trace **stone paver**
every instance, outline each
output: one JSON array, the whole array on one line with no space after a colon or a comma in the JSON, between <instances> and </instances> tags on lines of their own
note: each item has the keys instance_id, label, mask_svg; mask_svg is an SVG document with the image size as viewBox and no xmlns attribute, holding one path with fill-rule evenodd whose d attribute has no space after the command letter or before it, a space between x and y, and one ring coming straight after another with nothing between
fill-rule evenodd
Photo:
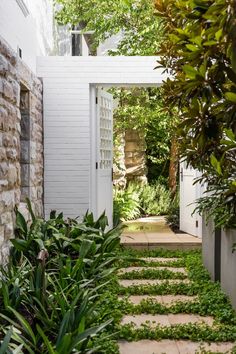
<instances>
[{"instance_id":1,"label":"stone paver","mask_svg":"<svg viewBox=\"0 0 236 354\"><path fill-rule=\"evenodd\" d=\"M158 341L152 340L140 340L136 342L132 342L122 341L118 342L119 346L120 354L201 354L206 351L217 353L232 354L232 349L236 343L207 343L193 342L189 340L180 340L175 340L167 339ZM166 327L190 324L205 324L216 329L214 322L214 318L209 316L201 316L197 314L178 313L174 314L143 314L134 315L130 314L125 315L121 321L121 325L134 324L134 328L138 329L144 325L154 328L157 326ZM150 249L158 247L173 249L182 249L199 248L202 241L188 234L173 234L166 229L166 225L162 225L160 229L161 233L158 234L152 230L148 230L144 231L138 243L138 238L142 233L132 233L133 241L132 245L136 248L144 248L146 241L146 246ZM149 300L154 303L158 303L168 307L179 302L199 302L199 296L171 295L135 295L120 297L118 299L126 299L134 305L139 305L142 300ZM144 257L140 260L144 260L148 263L153 262L160 262L160 266L154 267L140 263L139 266L132 266L125 268L121 268L118 273L124 277L129 273L134 272L141 272L147 270L168 270L174 273L179 272L188 275L187 270L183 267L171 267L165 266L165 262L171 262L181 260L181 258ZM120 279L119 284L124 287L137 286L161 286L169 284L193 284L187 277L186 279ZM137 243L134 242L137 236ZM142 238L143 242L139 242Z\"/></svg>"},{"instance_id":2,"label":"stone paver","mask_svg":"<svg viewBox=\"0 0 236 354\"><path fill-rule=\"evenodd\" d=\"M162 263L171 262L178 261L182 258L175 258L177 257L170 258L154 257L144 257L139 259L146 261L147 262L158 262Z\"/></svg>"},{"instance_id":3,"label":"stone paver","mask_svg":"<svg viewBox=\"0 0 236 354\"><path fill-rule=\"evenodd\" d=\"M194 354L196 353L201 354L203 350L210 351L216 353L231 353L231 351L235 344L229 342L221 343L202 343L200 344L195 342L187 341L176 341L177 347L179 351L180 354Z\"/></svg>"},{"instance_id":4,"label":"stone paver","mask_svg":"<svg viewBox=\"0 0 236 354\"><path fill-rule=\"evenodd\" d=\"M164 340L159 341L145 340L141 340L136 342L132 342L120 341L119 346L120 354L194 354L196 353L201 354L203 350L211 351L215 353L226 353L230 354L232 350L236 343L224 342L226 343L213 343L211 344L202 342L202 343L188 341L184 341Z\"/></svg>"},{"instance_id":5,"label":"stone paver","mask_svg":"<svg viewBox=\"0 0 236 354\"><path fill-rule=\"evenodd\" d=\"M172 305L176 303L177 302L186 302L186 301L190 302L197 301L198 297L196 296L175 295L162 295L164 296L158 295L153 296L147 295L131 295L128 299L132 304L137 305L143 300L151 300L151 301L160 303L164 305Z\"/></svg>"},{"instance_id":6,"label":"stone paver","mask_svg":"<svg viewBox=\"0 0 236 354\"><path fill-rule=\"evenodd\" d=\"M170 354L179 354L179 351L176 344L175 345L175 341L167 340L163 340L159 342L155 341L145 340L141 340L143 341L133 342L119 342L119 346L120 354L165 354L163 353Z\"/></svg>"},{"instance_id":7,"label":"stone paver","mask_svg":"<svg viewBox=\"0 0 236 354\"><path fill-rule=\"evenodd\" d=\"M121 322L122 325L133 323L138 327L148 322L149 327L155 327L156 325L167 326L175 325L179 324L196 323L204 323L210 326L212 326L214 321L212 317L206 316L202 316L190 314L178 314L160 315L143 314L139 315L128 315L124 316Z\"/></svg>"},{"instance_id":8,"label":"stone paver","mask_svg":"<svg viewBox=\"0 0 236 354\"><path fill-rule=\"evenodd\" d=\"M163 295L162 298L163 304L167 305L169 304L173 304L180 301L183 302L187 302L185 301L191 302L199 300L197 296L175 295Z\"/></svg>"},{"instance_id":9,"label":"stone paver","mask_svg":"<svg viewBox=\"0 0 236 354\"><path fill-rule=\"evenodd\" d=\"M191 282L190 281L189 279L176 279L160 280L142 279L126 280L128 279L120 279L119 282L120 285L124 287L127 287L135 285L137 286L140 285L160 285L169 283L170 284L179 284L183 283L187 284Z\"/></svg>"},{"instance_id":10,"label":"stone paver","mask_svg":"<svg viewBox=\"0 0 236 354\"><path fill-rule=\"evenodd\" d=\"M121 237L121 244L126 247L129 247L137 249L154 249L158 247L172 250L177 249L194 249L201 248L201 239L188 234L175 234L169 227L165 222L164 218L157 219L154 222L154 219L147 218L145 219L141 219L137 221L133 221L128 223L129 227L127 231L126 229Z\"/></svg>"},{"instance_id":11,"label":"stone paver","mask_svg":"<svg viewBox=\"0 0 236 354\"><path fill-rule=\"evenodd\" d=\"M128 315L124 316L121 322L121 325L125 325L127 324L134 323L136 327L141 327L141 325L147 323L145 322L150 322L147 324L151 326L149 327L156 327L157 323L158 324L162 326L170 326L170 321L169 323L168 315L156 315L146 314L142 314L140 315Z\"/></svg>"},{"instance_id":12,"label":"stone paver","mask_svg":"<svg viewBox=\"0 0 236 354\"><path fill-rule=\"evenodd\" d=\"M134 267L120 268L118 274L122 274L131 272L136 271L158 270L156 271L161 270L159 271L167 270L173 272L177 272L182 273L187 275L187 272L185 268L181 267L178 268L174 267L167 267L164 266L160 267Z\"/></svg>"},{"instance_id":13,"label":"stone paver","mask_svg":"<svg viewBox=\"0 0 236 354\"><path fill-rule=\"evenodd\" d=\"M214 320L212 317L208 316L202 316L194 314L185 314L179 313L181 314L169 314L168 317L170 324L171 325L183 324L190 323L203 323L208 325L211 326L213 325Z\"/></svg>"}]
</instances>

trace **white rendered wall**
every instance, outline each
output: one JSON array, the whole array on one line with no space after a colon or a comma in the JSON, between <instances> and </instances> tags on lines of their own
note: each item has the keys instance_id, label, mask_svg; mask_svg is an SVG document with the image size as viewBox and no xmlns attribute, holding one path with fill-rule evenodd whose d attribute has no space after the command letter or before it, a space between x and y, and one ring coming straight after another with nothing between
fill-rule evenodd
<instances>
[{"instance_id":1,"label":"white rendered wall","mask_svg":"<svg viewBox=\"0 0 236 354\"><path fill-rule=\"evenodd\" d=\"M110 50L114 50L116 49L118 44L122 37L122 33L118 33L117 35L114 35L109 38L102 43L101 43L97 49L97 55L99 56L108 55L108 51Z\"/></svg>"},{"instance_id":2,"label":"white rendered wall","mask_svg":"<svg viewBox=\"0 0 236 354\"><path fill-rule=\"evenodd\" d=\"M97 57L44 57L38 58L37 67L37 75L43 78L44 88L44 133L45 173L44 177L45 185L45 212L47 217L51 209L63 211L66 216L74 217L85 213L87 209L94 210L93 199L92 181L96 173L94 160L95 156L92 127L90 123L90 109L94 106L90 106L90 84L117 85L124 86L130 84L141 86L159 86L166 77L161 69L155 70L157 57L117 57L99 56Z\"/></svg>"},{"instance_id":3,"label":"white rendered wall","mask_svg":"<svg viewBox=\"0 0 236 354\"><path fill-rule=\"evenodd\" d=\"M0 0L0 34L16 52L18 47L20 47L22 51L22 58L27 65L35 72L36 70L36 56L49 55L53 53L54 47L54 37L53 0ZM24 14L19 4L25 4L30 14Z\"/></svg>"}]
</instances>

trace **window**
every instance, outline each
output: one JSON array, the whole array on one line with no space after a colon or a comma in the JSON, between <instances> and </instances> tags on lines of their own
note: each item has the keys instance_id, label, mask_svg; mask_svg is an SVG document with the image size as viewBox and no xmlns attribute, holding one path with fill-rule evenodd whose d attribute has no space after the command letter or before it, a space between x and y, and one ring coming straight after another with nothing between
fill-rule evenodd
<instances>
[{"instance_id":1,"label":"window","mask_svg":"<svg viewBox=\"0 0 236 354\"><path fill-rule=\"evenodd\" d=\"M72 50L72 56L87 56L85 55L93 56L97 56L97 51L95 47L94 49L93 31L84 32L83 34L81 26L74 26L71 32Z\"/></svg>"},{"instance_id":2,"label":"window","mask_svg":"<svg viewBox=\"0 0 236 354\"><path fill-rule=\"evenodd\" d=\"M26 197L30 197L30 98L29 91L26 87L22 85L20 93L20 107L21 121L20 126L21 124L20 145L20 156L21 178L21 201L24 202Z\"/></svg>"},{"instance_id":3,"label":"window","mask_svg":"<svg viewBox=\"0 0 236 354\"><path fill-rule=\"evenodd\" d=\"M77 33L73 33L72 31L72 56L82 56L82 35Z\"/></svg>"}]
</instances>

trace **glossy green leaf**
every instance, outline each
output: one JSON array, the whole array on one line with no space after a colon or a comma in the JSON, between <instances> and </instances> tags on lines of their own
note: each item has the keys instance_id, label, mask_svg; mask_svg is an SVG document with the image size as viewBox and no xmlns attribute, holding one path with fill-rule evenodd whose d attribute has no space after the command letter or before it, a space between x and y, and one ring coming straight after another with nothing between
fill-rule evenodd
<instances>
[{"instance_id":1,"label":"glossy green leaf","mask_svg":"<svg viewBox=\"0 0 236 354\"><path fill-rule=\"evenodd\" d=\"M232 92L226 92L225 95L226 99L234 103L236 103L236 93Z\"/></svg>"}]
</instances>

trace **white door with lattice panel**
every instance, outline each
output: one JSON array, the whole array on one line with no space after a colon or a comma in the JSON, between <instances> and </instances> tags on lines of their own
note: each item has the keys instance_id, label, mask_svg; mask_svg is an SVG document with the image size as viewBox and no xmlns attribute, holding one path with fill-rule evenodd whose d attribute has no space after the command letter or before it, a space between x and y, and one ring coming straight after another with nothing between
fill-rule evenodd
<instances>
[{"instance_id":1,"label":"white door with lattice panel","mask_svg":"<svg viewBox=\"0 0 236 354\"><path fill-rule=\"evenodd\" d=\"M112 227L113 213L113 184L112 180L113 170L113 96L102 89L98 89L97 92L97 159L96 167L97 175L97 212L98 216L105 211L108 218L109 227Z\"/></svg>"}]
</instances>

